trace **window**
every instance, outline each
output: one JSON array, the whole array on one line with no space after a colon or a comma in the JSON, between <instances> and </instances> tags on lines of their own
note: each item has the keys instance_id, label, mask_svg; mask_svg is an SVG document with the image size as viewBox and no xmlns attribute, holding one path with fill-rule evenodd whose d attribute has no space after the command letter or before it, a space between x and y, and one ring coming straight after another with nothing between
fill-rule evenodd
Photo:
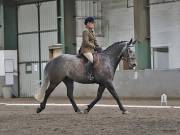
<instances>
[{"instance_id":1,"label":"window","mask_svg":"<svg viewBox=\"0 0 180 135\"><path fill-rule=\"evenodd\" d=\"M168 3L173 2L180 1L180 0L150 0L150 3L151 5L156 4ZM127 8L133 7L134 3L133 5L134 0L127 0Z\"/></svg>"},{"instance_id":2,"label":"window","mask_svg":"<svg viewBox=\"0 0 180 135\"><path fill-rule=\"evenodd\" d=\"M158 48L153 48L153 68L156 69L168 69L169 67L169 55L168 51L169 53L168 47L156 47Z\"/></svg>"}]
</instances>

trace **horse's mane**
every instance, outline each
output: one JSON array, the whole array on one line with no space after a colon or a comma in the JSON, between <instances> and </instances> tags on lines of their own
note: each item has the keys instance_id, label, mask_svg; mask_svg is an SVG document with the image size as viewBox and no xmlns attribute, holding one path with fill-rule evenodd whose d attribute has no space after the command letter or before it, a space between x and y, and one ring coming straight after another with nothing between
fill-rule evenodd
<instances>
[{"instance_id":1,"label":"horse's mane","mask_svg":"<svg viewBox=\"0 0 180 135\"><path fill-rule=\"evenodd\" d=\"M112 48L113 48L118 45L120 45L124 46L126 44L122 44L128 42L126 41L119 41L121 42L116 42L111 45L104 50L103 53L107 53L111 52Z\"/></svg>"}]
</instances>

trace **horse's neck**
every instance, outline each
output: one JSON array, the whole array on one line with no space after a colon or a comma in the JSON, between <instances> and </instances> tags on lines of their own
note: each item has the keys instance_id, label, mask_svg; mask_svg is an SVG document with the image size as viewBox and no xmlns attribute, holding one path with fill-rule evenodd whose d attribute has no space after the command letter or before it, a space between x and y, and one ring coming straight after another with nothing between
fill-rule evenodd
<instances>
[{"instance_id":1,"label":"horse's neck","mask_svg":"<svg viewBox=\"0 0 180 135\"><path fill-rule=\"evenodd\" d=\"M119 46L113 45L111 46L104 51L104 53L106 53L110 59L111 64L114 70L115 71L119 63L122 58L122 53L124 46L125 45Z\"/></svg>"}]
</instances>

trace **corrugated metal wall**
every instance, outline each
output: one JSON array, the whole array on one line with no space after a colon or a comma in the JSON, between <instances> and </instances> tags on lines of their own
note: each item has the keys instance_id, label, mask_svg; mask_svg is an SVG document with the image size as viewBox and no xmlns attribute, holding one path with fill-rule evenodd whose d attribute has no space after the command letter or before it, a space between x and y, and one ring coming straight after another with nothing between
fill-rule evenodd
<instances>
[{"instance_id":1,"label":"corrugated metal wall","mask_svg":"<svg viewBox=\"0 0 180 135\"><path fill-rule=\"evenodd\" d=\"M37 78L39 78L37 70L33 70L34 64L38 65L37 64L38 60L38 36L37 31L38 31L37 12L37 8L35 4L32 4L28 5L22 5L18 7L18 31L19 35L18 36L19 56L19 67L20 85L20 95L23 97L27 97L31 96L31 94L34 88L32 86L32 82L39 79ZM32 72L27 74L26 69L27 64L31 64L28 66L32 69L30 69L28 71L32 70Z\"/></svg>"},{"instance_id":2,"label":"corrugated metal wall","mask_svg":"<svg viewBox=\"0 0 180 135\"><path fill-rule=\"evenodd\" d=\"M19 54L20 86L20 96L23 97L32 97L39 86L39 54L38 23L38 10L36 4L28 4L26 5L19 5L18 8L18 31L19 35L18 38ZM48 46L57 43L57 16L56 1L48 1L50 2L46 2L40 3L40 37L41 45L40 43L41 49L40 47L41 53L41 71L43 72L44 67L49 58L48 51ZM42 73L42 77L43 79L43 75Z\"/></svg>"},{"instance_id":3,"label":"corrugated metal wall","mask_svg":"<svg viewBox=\"0 0 180 135\"><path fill-rule=\"evenodd\" d=\"M44 33L41 33L41 60L44 61L48 61L49 57L48 52L49 54L48 50L48 46L52 45L53 44L57 43L57 32L48 32Z\"/></svg>"},{"instance_id":4,"label":"corrugated metal wall","mask_svg":"<svg viewBox=\"0 0 180 135\"><path fill-rule=\"evenodd\" d=\"M57 43L57 12L56 1L52 1L50 2L46 2L42 3L41 7L40 8L40 27L41 31L45 31L41 33L41 57L42 61L48 61L49 57L48 52L48 46L52 45L53 44Z\"/></svg>"},{"instance_id":5,"label":"corrugated metal wall","mask_svg":"<svg viewBox=\"0 0 180 135\"><path fill-rule=\"evenodd\" d=\"M22 5L18 7L18 32L21 33L26 32L30 32L37 31L38 29L37 14L37 8L35 4L30 4L26 5Z\"/></svg>"},{"instance_id":6,"label":"corrugated metal wall","mask_svg":"<svg viewBox=\"0 0 180 135\"><path fill-rule=\"evenodd\" d=\"M40 29L43 30L57 30L57 13L56 2L54 1L50 2L45 2L41 4L40 11Z\"/></svg>"},{"instance_id":7,"label":"corrugated metal wall","mask_svg":"<svg viewBox=\"0 0 180 135\"><path fill-rule=\"evenodd\" d=\"M20 63L36 61L37 63L38 59L38 37L37 33L33 34L27 34L19 35L19 61Z\"/></svg>"}]
</instances>

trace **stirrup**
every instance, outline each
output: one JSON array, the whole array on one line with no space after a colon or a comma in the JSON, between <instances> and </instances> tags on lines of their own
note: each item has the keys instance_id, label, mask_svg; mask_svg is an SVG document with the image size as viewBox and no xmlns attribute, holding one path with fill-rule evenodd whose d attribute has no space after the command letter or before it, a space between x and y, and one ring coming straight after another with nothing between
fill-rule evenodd
<instances>
[{"instance_id":1,"label":"stirrup","mask_svg":"<svg viewBox=\"0 0 180 135\"><path fill-rule=\"evenodd\" d=\"M94 80L94 75L93 74L89 74L88 77L89 80Z\"/></svg>"}]
</instances>

